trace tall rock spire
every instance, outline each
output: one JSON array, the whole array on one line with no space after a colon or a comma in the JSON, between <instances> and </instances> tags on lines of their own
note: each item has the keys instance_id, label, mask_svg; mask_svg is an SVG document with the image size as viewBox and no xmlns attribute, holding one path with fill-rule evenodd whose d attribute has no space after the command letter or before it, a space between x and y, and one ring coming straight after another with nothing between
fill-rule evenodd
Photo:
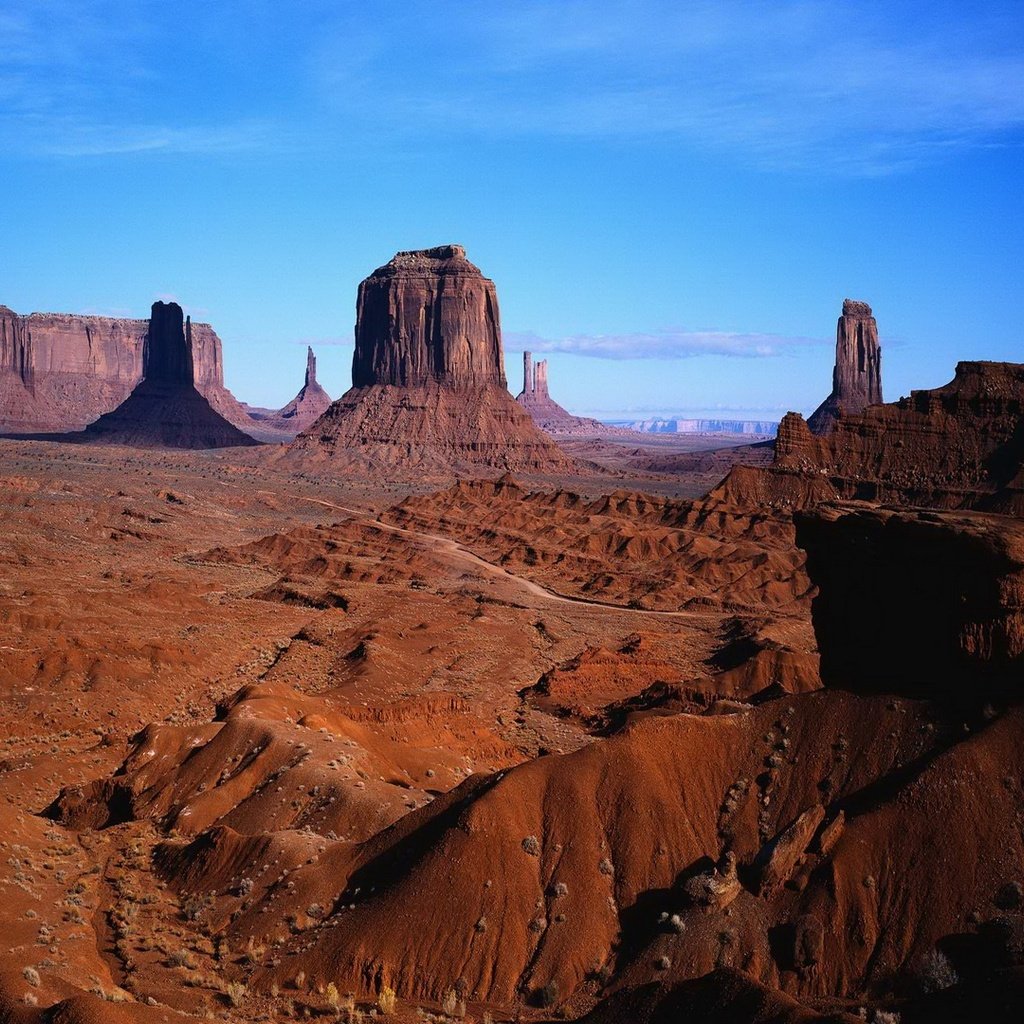
<instances>
[{"instance_id":1,"label":"tall rock spire","mask_svg":"<svg viewBox=\"0 0 1024 1024\"><path fill-rule=\"evenodd\" d=\"M305 376L304 387L308 388L312 384L316 384L316 358L310 345L307 348L307 362Z\"/></svg>"},{"instance_id":2,"label":"tall rock spire","mask_svg":"<svg viewBox=\"0 0 1024 1024\"><path fill-rule=\"evenodd\" d=\"M846 299L837 326L836 359L833 374L833 388L831 394L808 419L808 427L816 434L828 433L838 416L861 413L868 406L882 403L881 368L881 353L876 322L870 306L864 302Z\"/></svg>"}]
</instances>

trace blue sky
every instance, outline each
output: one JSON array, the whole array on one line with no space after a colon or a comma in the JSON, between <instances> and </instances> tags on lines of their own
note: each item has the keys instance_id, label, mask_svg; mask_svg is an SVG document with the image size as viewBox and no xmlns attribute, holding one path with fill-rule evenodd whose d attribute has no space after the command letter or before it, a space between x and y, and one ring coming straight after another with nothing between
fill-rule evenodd
<instances>
[{"instance_id":1,"label":"blue sky","mask_svg":"<svg viewBox=\"0 0 1024 1024\"><path fill-rule=\"evenodd\" d=\"M300 386L307 341L317 349L322 381L334 396L349 387L356 284L397 250L457 241L499 288L510 382L517 391L522 347L549 354L552 395L574 411L609 417L671 413L777 418L789 408L810 412L829 389L836 319L844 296L869 301L880 323L886 398L945 382L961 358L1024 359L1019 310L1024 249L1024 4L1013 3L567 2L480 3L62 2L0 0L0 301L15 309L145 315L155 297L174 297L224 338L227 383L244 401L279 406Z\"/></svg>"}]
</instances>

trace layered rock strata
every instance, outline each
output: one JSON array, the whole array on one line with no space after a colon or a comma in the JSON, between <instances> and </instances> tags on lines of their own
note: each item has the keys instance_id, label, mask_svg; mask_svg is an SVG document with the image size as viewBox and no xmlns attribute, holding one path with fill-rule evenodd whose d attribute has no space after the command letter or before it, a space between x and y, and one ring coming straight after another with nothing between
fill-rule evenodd
<instances>
[{"instance_id":1,"label":"layered rock strata","mask_svg":"<svg viewBox=\"0 0 1024 1024\"><path fill-rule=\"evenodd\" d=\"M811 501L851 499L950 509L975 509L1024 515L1024 364L985 362L960 362L953 381L937 389L916 391L894 403L870 406L859 414L839 417L829 434L817 437L797 413L788 413L779 426L773 466L765 470L736 469L719 489L732 500L805 504Z\"/></svg>"},{"instance_id":2,"label":"layered rock strata","mask_svg":"<svg viewBox=\"0 0 1024 1024\"><path fill-rule=\"evenodd\" d=\"M876 321L868 303L846 299L837 326L836 360L834 366L832 392L808 419L808 426L814 434L827 434L842 415L861 413L866 407L883 402L881 380L881 352Z\"/></svg>"},{"instance_id":3,"label":"layered rock strata","mask_svg":"<svg viewBox=\"0 0 1024 1024\"><path fill-rule=\"evenodd\" d=\"M391 473L434 472L442 474L487 468L540 472L570 472L575 465L542 433L508 393L505 384L498 304L495 286L466 257L462 246L450 245L412 252L401 252L359 284L352 389L330 407L311 428L298 436L290 453L303 458L328 458L335 464L354 463Z\"/></svg>"}]
</instances>

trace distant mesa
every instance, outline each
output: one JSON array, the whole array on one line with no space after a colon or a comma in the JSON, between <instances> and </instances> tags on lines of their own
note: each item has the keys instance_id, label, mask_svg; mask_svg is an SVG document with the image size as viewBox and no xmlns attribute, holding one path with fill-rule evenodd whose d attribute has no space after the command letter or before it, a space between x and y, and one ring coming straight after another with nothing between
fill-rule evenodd
<instances>
[{"instance_id":1,"label":"distant mesa","mask_svg":"<svg viewBox=\"0 0 1024 1024\"><path fill-rule=\"evenodd\" d=\"M0 432L23 434L57 434L82 429L123 402L143 377L144 350L150 326L148 320L59 313L35 313L21 316L5 306L0 306ZM261 440L289 440L299 428L286 433L253 420L224 384L222 341L209 324L191 323L190 332L194 385L220 416Z\"/></svg>"},{"instance_id":2,"label":"distant mesa","mask_svg":"<svg viewBox=\"0 0 1024 1024\"><path fill-rule=\"evenodd\" d=\"M493 469L498 471L567 472L576 467L533 422L508 393L504 373L499 311L495 286L467 258L461 245L449 245L400 253L365 279L358 288L352 387L292 444L290 456L330 460L334 466L358 464L399 474L404 471L452 473Z\"/></svg>"},{"instance_id":3,"label":"distant mesa","mask_svg":"<svg viewBox=\"0 0 1024 1024\"><path fill-rule=\"evenodd\" d=\"M87 427L80 439L128 446L197 449L252 445L259 443L227 421L195 387L191 320L184 320L179 304L158 302L153 305L143 349L143 378L125 401Z\"/></svg>"},{"instance_id":4,"label":"distant mesa","mask_svg":"<svg viewBox=\"0 0 1024 1024\"><path fill-rule=\"evenodd\" d=\"M307 347L307 360L304 385L295 398L279 410L264 409L243 405L247 415L263 426L293 437L313 424L331 405L332 399L316 379L316 358L311 347Z\"/></svg>"},{"instance_id":5,"label":"distant mesa","mask_svg":"<svg viewBox=\"0 0 1024 1024\"><path fill-rule=\"evenodd\" d=\"M834 367L832 392L809 418L806 424L812 433L820 435L829 432L837 419L843 415L860 413L869 406L882 403L881 364L881 352L876 321L868 304L861 301L845 299L837 327L836 359Z\"/></svg>"},{"instance_id":6,"label":"distant mesa","mask_svg":"<svg viewBox=\"0 0 1024 1024\"><path fill-rule=\"evenodd\" d=\"M651 418L624 424L630 429L638 432L658 434L671 433L691 434L696 433L715 433L740 434L760 438L770 438L776 434L779 422L771 421L669 417L667 418Z\"/></svg>"}]
</instances>

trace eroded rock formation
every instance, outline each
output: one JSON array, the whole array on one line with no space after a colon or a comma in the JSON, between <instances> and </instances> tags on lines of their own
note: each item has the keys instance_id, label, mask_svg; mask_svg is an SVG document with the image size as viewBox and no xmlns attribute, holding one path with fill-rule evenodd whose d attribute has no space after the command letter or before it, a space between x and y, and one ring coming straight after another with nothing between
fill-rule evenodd
<instances>
[{"instance_id":1,"label":"eroded rock formation","mask_svg":"<svg viewBox=\"0 0 1024 1024\"><path fill-rule=\"evenodd\" d=\"M377 269L359 285L353 368L353 387L388 385L415 387L434 383L461 386L505 385L496 287L467 259L463 246L446 245L424 250L400 252L386 265Z\"/></svg>"},{"instance_id":2,"label":"eroded rock formation","mask_svg":"<svg viewBox=\"0 0 1024 1024\"><path fill-rule=\"evenodd\" d=\"M333 401L316 379L316 358L311 347L307 347L307 360L304 385L293 400L279 410L264 409L245 406L246 413L262 427L282 433L291 438L314 423L330 406Z\"/></svg>"},{"instance_id":3,"label":"eroded rock formation","mask_svg":"<svg viewBox=\"0 0 1024 1024\"><path fill-rule=\"evenodd\" d=\"M531 351L524 353L524 378L523 389L515 399L530 415L534 422L547 433L557 436L588 436L598 434L629 435L628 431L606 425L595 419L575 416L562 407L550 397L548 385L548 360L540 360L535 365Z\"/></svg>"},{"instance_id":4,"label":"eroded rock formation","mask_svg":"<svg viewBox=\"0 0 1024 1024\"><path fill-rule=\"evenodd\" d=\"M124 402L89 425L81 438L85 440L145 447L208 448L248 445L257 443L214 410L209 402L194 386L192 324L184 318L181 307L174 303L155 302L143 346L143 378Z\"/></svg>"},{"instance_id":5,"label":"eroded rock formation","mask_svg":"<svg viewBox=\"0 0 1024 1024\"><path fill-rule=\"evenodd\" d=\"M1024 365L992 362L961 362L951 383L937 389L916 391L894 403L870 406L860 414L840 416L827 436L815 436L799 414L789 413L781 422L775 444L775 463L765 471L737 467L718 490L721 495L740 502L804 505L818 502L852 499L928 507L972 509L1024 514Z\"/></svg>"},{"instance_id":6,"label":"eroded rock formation","mask_svg":"<svg viewBox=\"0 0 1024 1024\"><path fill-rule=\"evenodd\" d=\"M462 246L446 245L420 251L401 252L362 282L358 292L352 388L295 441L290 454L303 458L329 457L335 464L355 462L400 473L406 471L449 474L462 468L567 472L573 465L510 397L505 385L498 305L494 284L467 260Z\"/></svg>"},{"instance_id":7,"label":"eroded rock formation","mask_svg":"<svg viewBox=\"0 0 1024 1024\"><path fill-rule=\"evenodd\" d=\"M831 393L807 421L809 429L816 434L827 434L837 419L844 415L861 413L866 407L882 402L881 371L881 353L876 322L870 306L864 302L846 299L837 326L836 359L833 372L833 388Z\"/></svg>"}]
</instances>

